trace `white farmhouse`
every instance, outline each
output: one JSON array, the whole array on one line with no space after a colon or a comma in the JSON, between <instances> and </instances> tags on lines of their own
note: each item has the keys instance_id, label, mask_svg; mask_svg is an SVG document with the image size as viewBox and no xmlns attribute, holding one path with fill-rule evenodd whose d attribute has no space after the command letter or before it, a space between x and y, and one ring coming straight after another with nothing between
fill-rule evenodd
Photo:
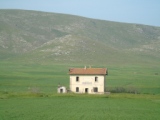
<instances>
[{"instance_id":1,"label":"white farmhouse","mask_svg":"<svg viewBox=\"0 0 160 120\"><path fill-rule=\"evenodd\" d=\"M105 68L88 68L84 67L86 68L73 68L69 69L70 81L70 90L71 92L80 93L99 94L103 94L104 93L106 76L108 73L107 69Z\"/></svg>"}]
</instances>

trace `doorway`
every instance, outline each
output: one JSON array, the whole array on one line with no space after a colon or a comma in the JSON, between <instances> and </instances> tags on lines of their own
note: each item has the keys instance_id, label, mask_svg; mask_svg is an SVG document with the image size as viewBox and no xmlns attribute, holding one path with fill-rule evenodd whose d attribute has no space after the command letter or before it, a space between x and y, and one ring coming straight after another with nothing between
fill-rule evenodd
<instances>
[{"instance_id":1,"label":"doorway","mask_svg":"<svg viewBox=\"0 0 160 120\"><path fill-rule=\"evenodd\" d=\"M88 93L88 88L85 88L85 93Z\"/></svg>"},{"instance_id":2,"label":"doorway","mask_svg":"<svg viewBox=\"0 0 160 120\"><path fill-rule=\"evenodd\" d=\"M63 89L60 89L60 93L63 93Z\"/></svg>"}]
</instances>

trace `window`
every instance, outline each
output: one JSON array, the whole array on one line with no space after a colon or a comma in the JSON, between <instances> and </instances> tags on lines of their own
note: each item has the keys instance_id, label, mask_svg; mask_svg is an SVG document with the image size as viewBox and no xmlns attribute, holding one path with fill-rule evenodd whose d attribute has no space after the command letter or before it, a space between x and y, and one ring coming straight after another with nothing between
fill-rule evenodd
<instances>
[{"instance_id":1,"label":"window","mask_svg":"<svg viewBox=\"0 0 160 120\"><path fill-rule=\"evenodd\" d=\"M95 82L98 82L98 77L95 77Z\"/></svg>"},{"instance_id":2,"label":"window","mask_svg":"<svg viewBox=\"0 0 160 120\"><path fill-rule=\"evenodd\" d=\"M76 82L79 82L79 77L76 77Z\"/></svg>"},{"instance_id":3,"label":"window","mask_svg":"<svg viewBox=\"0 0 160 120\"><path fill-rule=\"evenodd\" d=\"M76 92L79 92L79 87L76 87Z\"/></svg>"},{"instance_id":4,"label":"window","mask_svg":"<svg viewBox=\"0 0 160 120\"><path fill-rule=\"evenodd\" d=\"M94 87L93 90L94 92L98 92L98 87Z\"/></svg>"}]
</instances>

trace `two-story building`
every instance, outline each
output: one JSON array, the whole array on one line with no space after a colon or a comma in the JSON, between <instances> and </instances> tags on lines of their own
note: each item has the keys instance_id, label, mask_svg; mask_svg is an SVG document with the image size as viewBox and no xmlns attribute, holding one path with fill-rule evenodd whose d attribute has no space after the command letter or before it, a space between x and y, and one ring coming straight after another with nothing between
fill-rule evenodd
<instances>
[{"instance_id":1,"label":"two-story building","mask_svg":"<svg viewBox=\"0 0 160 120\"><path fill-rule=\"evenodd\" d=\"M108 73L107 69L105 68L88 68L84 67L86 68L73 68L69 69L70 81L70 91L76 93L81 93L98 94L103 94L105 91L105 84L106 76Z\"/></svg>"}]
</instances>

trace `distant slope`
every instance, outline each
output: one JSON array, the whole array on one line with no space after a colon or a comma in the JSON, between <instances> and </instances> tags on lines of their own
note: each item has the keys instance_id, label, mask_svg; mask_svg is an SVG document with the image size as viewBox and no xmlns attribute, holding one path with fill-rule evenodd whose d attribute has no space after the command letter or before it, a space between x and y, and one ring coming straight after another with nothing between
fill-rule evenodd
<instances>
[{"instance_id":1,"label":"distant slope","mask_svg":"<svg viewBox=\"0 0 160 120\"><path fill-rule=\"evenodd\" d=\"M126 64L124 63L133 64L155 64L159 63L160 57L160 28L156 27L143 25L122 23L107 21L98 20L81 17L69 15L32 11L20 10L0 10L0 60L10 60L34 62L50 62L67 63L106 64Z\"/></svg>"}]
</instances>

